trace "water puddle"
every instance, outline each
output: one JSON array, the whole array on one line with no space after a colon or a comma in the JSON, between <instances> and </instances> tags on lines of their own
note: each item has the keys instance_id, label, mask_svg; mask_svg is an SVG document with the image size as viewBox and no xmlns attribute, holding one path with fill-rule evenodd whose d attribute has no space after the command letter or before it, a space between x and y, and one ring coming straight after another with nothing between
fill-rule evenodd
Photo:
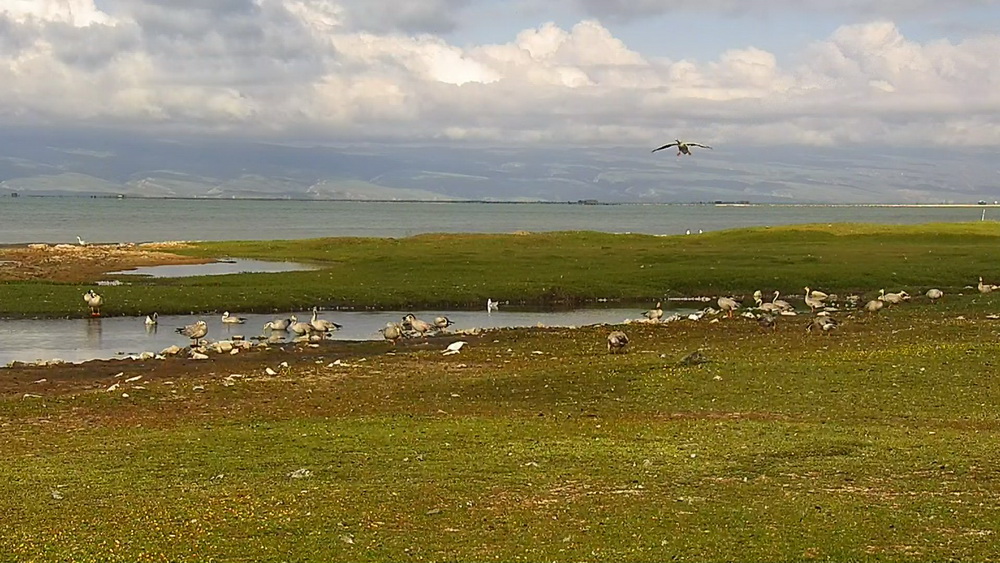
<instances>
[{"instance_id":1,"label":"water puddle","mask_svg":"<svg viewBox=\"0 0 1000 563\"><path fill-rule=\"evenodd\" d=\"M314 270L318 268L312 265L290 262L279 262L245 259L225 259L218 262L203 264L166 265L141 267L130 270L111 272L105 275L139 275L157 278L168 278L233 274L244 273L277 273L295 271Z\"/></svg>"},{"instance_id":2,"label":"water puddle","mask_svg":"<svg viewBox=\"0 0 1000 563\"><path fill-rule=\"evenodd\" d=\"M223 324L220 315L161 315L154 329L147 329L143 317L117 317L74 319L0 320L0 338L5 343L0 352L0 366L16 361L27 362L56 359L72 362L121 357L147 352L157 353L171 345L186 346L191 342L174 329L205 319L209 328L207 339L211 341L226 340L238 335L248 339L264 334L263 325L268 321L287 316L274 314L240 314L247 319L245 324ZM615 308L611 309L580 309L556 312L503 310L490 312L482 311L412 311L418 318L432 322L436 316L448 316L454 323L449 330L454 331L478 328L503 328L544 326L581 326L595 324L617 324L629 319L640 318L641 308ZM399 322L408 311L349 312L341 311L320 312L320 317L343 325L331 337L336 340L381 340L378 330L390 321ZM312 312L299 311L293 313L299 320L308 321ZM693 312L694 308L680 308L667 312L685 314Z\"/></svg>"}]
</instances>

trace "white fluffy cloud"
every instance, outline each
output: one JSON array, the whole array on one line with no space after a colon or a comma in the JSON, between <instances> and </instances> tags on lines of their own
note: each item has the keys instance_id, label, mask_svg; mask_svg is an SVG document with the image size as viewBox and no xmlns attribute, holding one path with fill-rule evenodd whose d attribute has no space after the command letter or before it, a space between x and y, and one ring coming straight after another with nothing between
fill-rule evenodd
<instances>
[{"instance_id":1,"label":"white fluffy cloud","mask_svg":"<svg viewBox=\"0 0 1000 563\"><path fill-rule=\"evenodd\" d=\"M710 62L652 58L632 50L599 22L587 19L567 29L548 23L524 31L503 44L453 45L436 35L403 31L454 25L437 19L468 4L463 0L419 2L386 25L372 26L362 20L384 12L389 2L363 4L331 0L103 0L100 10L93 0L13 0L0 7L0 121L10 124L105 125L148 131L231 132L243 135L311 137L348 140L452 138L490 141L623 144L650 143L677 135L695 135L710 142L842 144L859 143L1000 145L1000 35L987 35L957 43L909 41L890 20L842 27L791 59L748 46L732 48Z\"/></svg>"}]
</instances>

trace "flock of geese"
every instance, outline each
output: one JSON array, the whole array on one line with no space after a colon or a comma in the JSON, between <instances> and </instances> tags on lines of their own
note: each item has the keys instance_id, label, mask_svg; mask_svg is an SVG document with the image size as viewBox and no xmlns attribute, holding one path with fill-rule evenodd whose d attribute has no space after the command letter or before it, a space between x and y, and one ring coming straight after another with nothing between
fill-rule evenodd
<instances>
[{"instance_id":1,"label":"flock of geese","mask_svg":"<svg viewBox=\"0 0 1000 563\"><path fill-rule=\"evenodd\" d=\"M838 323L832 315L843 310L860 310L872 314L877 313L884 308L908 302L913 298L904 290L890 293L880 288L878 296L861 305L862 297L856 294L848 295L842 301L838 295L812 289L808 286L803 288L802 300L812 316L806 326L806 332L828 334L837 329ZM783 299L779 291L774 291L769 301L764 299L764 293L758 290L753 293L754 305L746 308L741 316L756 321L762 328L775 330L778 317L793 317L799 314L794 305ZM743 306L742 302L730 296L721 296L716 299L717 308L709 307L684 316L677 314L665 317L661 302L657 302L655 307L641 313L646 323L666 323L684 319L697 321L707 316L714 316L713 322L717 322L722 315L731 319ZM628 336L619 329L607 334L608 353L622 353L626 351L629 341ZM945 296L944 292L936 287L924 291L924 297L933 304ZM981 276L976 289L981 293L990 293L995 290L1000 290L1000 286L985 283Z\"/></svg>"}]
</instances>

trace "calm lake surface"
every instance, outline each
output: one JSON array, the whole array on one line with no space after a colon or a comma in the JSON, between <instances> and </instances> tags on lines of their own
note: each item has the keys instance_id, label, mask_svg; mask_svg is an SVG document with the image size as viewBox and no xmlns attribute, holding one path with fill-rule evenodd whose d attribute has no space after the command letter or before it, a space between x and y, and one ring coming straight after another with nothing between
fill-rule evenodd
<instances>
[{"instance_id":1,"label":"calm lake surface","mask_svg":"<svg viewBox=\"0 0 1000 563\"><path fill-rule=\"evenodd\" d=\"M0 244L39 242L56 243L76 243L77 236L94 243L182 240L259 240L296 239L341 236L364 237L402 237L434 232L438 233L588 230L668 235L742 227L812 223L860 222L890 224L979 221L982 217L984 207L935 207L763 205L737 206L666 204L596 205L547 204L313 201L257 200L184 200L47 197L1 197L0 202ZM1000 218L1000 208L985 208L988 221Z\"/></svg>"}]
</instances>

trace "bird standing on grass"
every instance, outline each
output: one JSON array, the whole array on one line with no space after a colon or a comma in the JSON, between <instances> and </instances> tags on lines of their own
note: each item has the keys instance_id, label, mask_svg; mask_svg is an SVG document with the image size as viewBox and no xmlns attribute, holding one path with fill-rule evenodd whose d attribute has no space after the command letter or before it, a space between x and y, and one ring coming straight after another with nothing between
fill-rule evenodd
<instances>
[{"instance_id":1,"label":"bird standing on grass","mask_svg":"<svg viewBox=\"0 0 1000 563\"><path fill-rule=\"evenodd\" d=\"M934 288L928 290L925 294L928 299L933 303L936 303L938 299L940 299L944 294L942 290Z\"/></svg>"}]
</instances>

